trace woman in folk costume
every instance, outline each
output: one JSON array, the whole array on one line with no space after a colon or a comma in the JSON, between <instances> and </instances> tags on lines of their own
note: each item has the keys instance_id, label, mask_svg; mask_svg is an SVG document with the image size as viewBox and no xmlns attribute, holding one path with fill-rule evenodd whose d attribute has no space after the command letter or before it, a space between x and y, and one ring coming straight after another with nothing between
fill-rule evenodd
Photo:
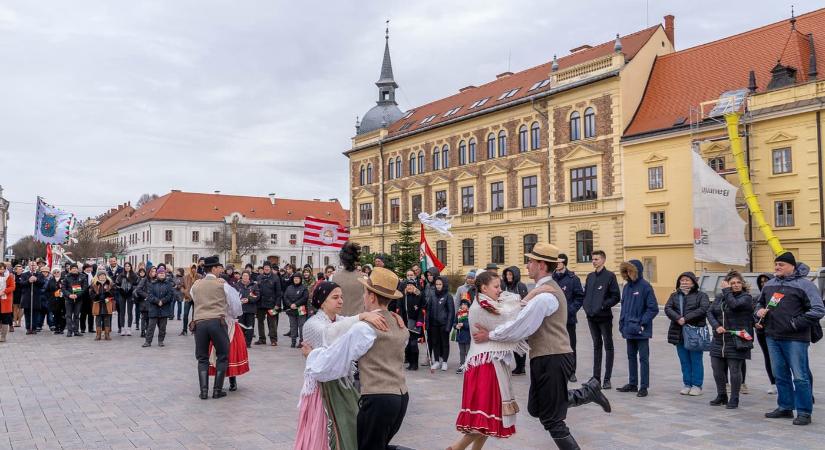
<instances>
[{"instance_id":1,"label":"woman in folk costume","mask_svg":"<svg viewBox=\"0 0 825 450\"><path fill-rule=\"evenodd\" d=\"M237 290L233 289L227 289L227 308L225 317L230 343L230 347L228 357L228 366L226 376L229 377L229 391L237 391L237 382L236 377L247 373L250 369L244 330L237 318L243 314L243 307L241 302L240 295ZM209 376L216 376L216 354L210 342L210 363L208 371Z\"/></svg>"},{"instance_id":2,"label":"woman in folk costume","mask_svg":"<svg viewBox=\"0 0 825 450\"><path fill-rule=\"evenodd\" d=\"M340 379L327 382L318 382L305 372L304 383L299 404L300 412L294 450L353 450L357 448L356 420L359 409L358 403L359 395L353 384L352 375ZM312 298L312 306L319 311L304 324L304 342L313 348L327 347L357 323L362 320L371 323L378 329L385 331L389 329L384 318L373 312L367 312L354 316L339 316L344 304L343 291L336 283L324 281L317 285Z\"/></svg>"},{"instance_id":3,"label":"woman in folk costume","mask_svg":"<svg viewBox=\"0 0 825 450\"><path fill-rule=\"evenodd\" d=\"M7 334L13 323L13 299L15 288L15 275L6 267L5 263L0 262L0 342L5 342Z\"/></svg>"},{"instance_id":4,"label":"woman in folk costume","mask_svg":"<svg viewBox=\"0 0 825 450\"><path fill-rule=\"evenodd\" d=\"M488 437L506 438L515 433L516 415L519 409L515 401L511 386L511 371L515 364L513 352L524 353L529 349L523 340L515 342L489 342L481 343L471 342L464 372L464 382L461 408L456 421L456 429L465 434L447 450L462 450L471 445L473 450L482 448ZM471 330L476 325L494 327L515 319L522 307L520 295L506 292L502 293L501 280L497 274L487 271L476 276L477 300L471 305L469 315L469 326Z\"/></svg>"}]
</instances>

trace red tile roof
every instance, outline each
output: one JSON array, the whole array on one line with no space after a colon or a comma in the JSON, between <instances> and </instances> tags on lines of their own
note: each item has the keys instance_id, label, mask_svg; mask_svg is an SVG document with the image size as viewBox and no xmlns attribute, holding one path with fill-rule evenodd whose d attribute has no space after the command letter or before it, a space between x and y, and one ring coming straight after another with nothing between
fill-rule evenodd
<instances>
[{"instance_id":1,"label":"red tile roof","mask_svg":"<svg viewBox=\"0 0 825 450\"><path fill-rule=\"evenodd\" d=\"M533 85L550 77L552 61L538 66L500 78L475 88L464 90L454 95L411 109L412 115L397 121L389 126L389 135L391 136L427 128L446 120L451 120L466 114L517 101L531 95L551 89L550 85L527 92ZM615 39L592 47L584 49L558 59L559 71L576 65L614 53ZM627 60L631 60L661 25L658 25L621 37L622 51ZM518 92L508 99L497 100L503 93L519 88ZM470 108L476 101L490 97L482 107ZM447 117L443 115L457 107L461 107L457 112ZM431 115L435 115L434 119L425 124L420 122Z\"/></svg>"},{"instance_id":2,"label":"red tile roof","mask_svg":"<svg viewBox=\"0 0 825 450\"><path fill-rule=\"evenodd\" d=\"M224 218L234 212L242 214L245 218L252 219L301 221L308 216L334 220L348 227L348 213L337 200L331 201L300 200L276 198L274 206L268 197L258 197L173 191L143 205L127 218L119 222L118 229L151 220L160 221L178 221L223 222Z\"/></svg>"},{"instance_id":3,"label":"red tile roof","mask_svg":"<svg viewBox=\"0 0 825 450\"><path fill-rule=\"evenodd\" d=\"M759 92L764 92L771 78L771 70L777 63L777 59L782 55L781 64L796 67L798 83L808 81L809 60L808 33L813 33L816 55L821 75L825 69L825 8L797 17L793 33L789 21L785 20L712 42L658 57L653 67L643 99L632 121L625 132L626 137L671 128L680 117L688 118L691 107L698 108L701 102L717 99L724 91L747 88L750 70L754 69Z\"/></svg>"},{"instance_id":4,"label":"red tile roof","mask_svg":"<svg viewBox=\"0 0 825 450\"><path fill-rule=\"evenodd\" d=\"M126 221L135 210L130 204L126 203L118 206L117 209L113 209L102 215L98 226L98 236L103 237L115 233L122 222Z\"/></svg>"}]
</instances>

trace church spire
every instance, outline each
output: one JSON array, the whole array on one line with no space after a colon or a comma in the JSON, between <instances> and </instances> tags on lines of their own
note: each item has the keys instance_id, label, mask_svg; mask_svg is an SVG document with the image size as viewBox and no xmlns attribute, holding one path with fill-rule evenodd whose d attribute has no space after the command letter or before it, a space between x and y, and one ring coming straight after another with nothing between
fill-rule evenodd
<instances>
[{"instance_id":1,"label":"church spire","mask_svg":"<svg viewBox=\"0 0 825 450\"><path fill-rule=\"evenodd\" d=\"M385 46L380 76L379 80L375 83L379 90L379 95L378 104L397 104L395 101L395 90L398 86L394 79L389 48L389 33L388 28L389 20L386 21L387 26L385 30Z\"/></svg>"}]
</instances>

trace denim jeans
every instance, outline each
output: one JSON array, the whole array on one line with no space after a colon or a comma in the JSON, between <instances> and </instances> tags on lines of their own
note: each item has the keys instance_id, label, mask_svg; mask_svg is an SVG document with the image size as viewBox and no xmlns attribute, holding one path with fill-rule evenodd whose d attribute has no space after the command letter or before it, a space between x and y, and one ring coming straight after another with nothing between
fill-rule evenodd
<instances>
[{"instance_id":1,"label":"denim jeans","mask_svg":"<svg viewBox=\"0 0 825 450\"><path fill-rule=\"evenodd\" d=\"M629 367L629 384L646 389L649 387L649 339L627 339L627 351ZM639 383L639 370L641 370L641 383Z\"/></svg>"},{"instance_id":2,"label":"denim jeans","mask_svg":"<svg viewBox=\"0 0 825 450\"><path fill-rule=\"evenodd\" d=\"M779 408L786 410L795 410L799 413L812 414L812 387L808 356L808 348L810 344L807 342L787 340L776 340L768 336L767 341L773 372L776 379L777 401Z\"/></svg>"},{"instance_id":3,"label":"denim jeans","mask_svg":"<svg viewBox=\"0 0 825 450\"><path fill-rule=\"evenodd\" d=\"M680 362L684 387L690 387L694 386L702 388L703 384L704 375L703 358L703 351L689 351L684 347L682 343L675 345Z\"/></svg>"}]
</instances>

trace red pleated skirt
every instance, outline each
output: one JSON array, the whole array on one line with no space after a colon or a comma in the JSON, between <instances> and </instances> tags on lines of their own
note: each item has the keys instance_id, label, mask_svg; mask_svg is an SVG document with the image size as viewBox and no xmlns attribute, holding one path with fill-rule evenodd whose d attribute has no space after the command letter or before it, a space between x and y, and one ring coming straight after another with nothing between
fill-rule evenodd
<instances>
[{"instance_id":1,"label":"red pleated skirt","mask_svg":"<svg viewBox=\"0 0 825 450\"><path fill-rule=\"evenodd\" d=\"M230 344L228 359L228 367L226 375L228 377L238 376L247 373L250 369L245 338L242 328L237 324L235 324L233 337ZM215 376L215 368L210 362L209 371L209 376ZM212 345L210 342L209 350L211 355L212 349Z\"/></svg>"},{"instance_id":2,"label":"red pleated skirt","mask_svg":"<svg viewBox=\"0 0 825 450\"><path fill-rule=\"evenodd\" d=\"M464 433L478 433L488 436L503 438L508 437L515 433L515 426L504 427L502 419L502 401L495 369L492 363L485 363L477 366L467 367L464 373L464 381L461 408L457 418L456 425L457 430Z\"/></svg>"}]
</instances>

